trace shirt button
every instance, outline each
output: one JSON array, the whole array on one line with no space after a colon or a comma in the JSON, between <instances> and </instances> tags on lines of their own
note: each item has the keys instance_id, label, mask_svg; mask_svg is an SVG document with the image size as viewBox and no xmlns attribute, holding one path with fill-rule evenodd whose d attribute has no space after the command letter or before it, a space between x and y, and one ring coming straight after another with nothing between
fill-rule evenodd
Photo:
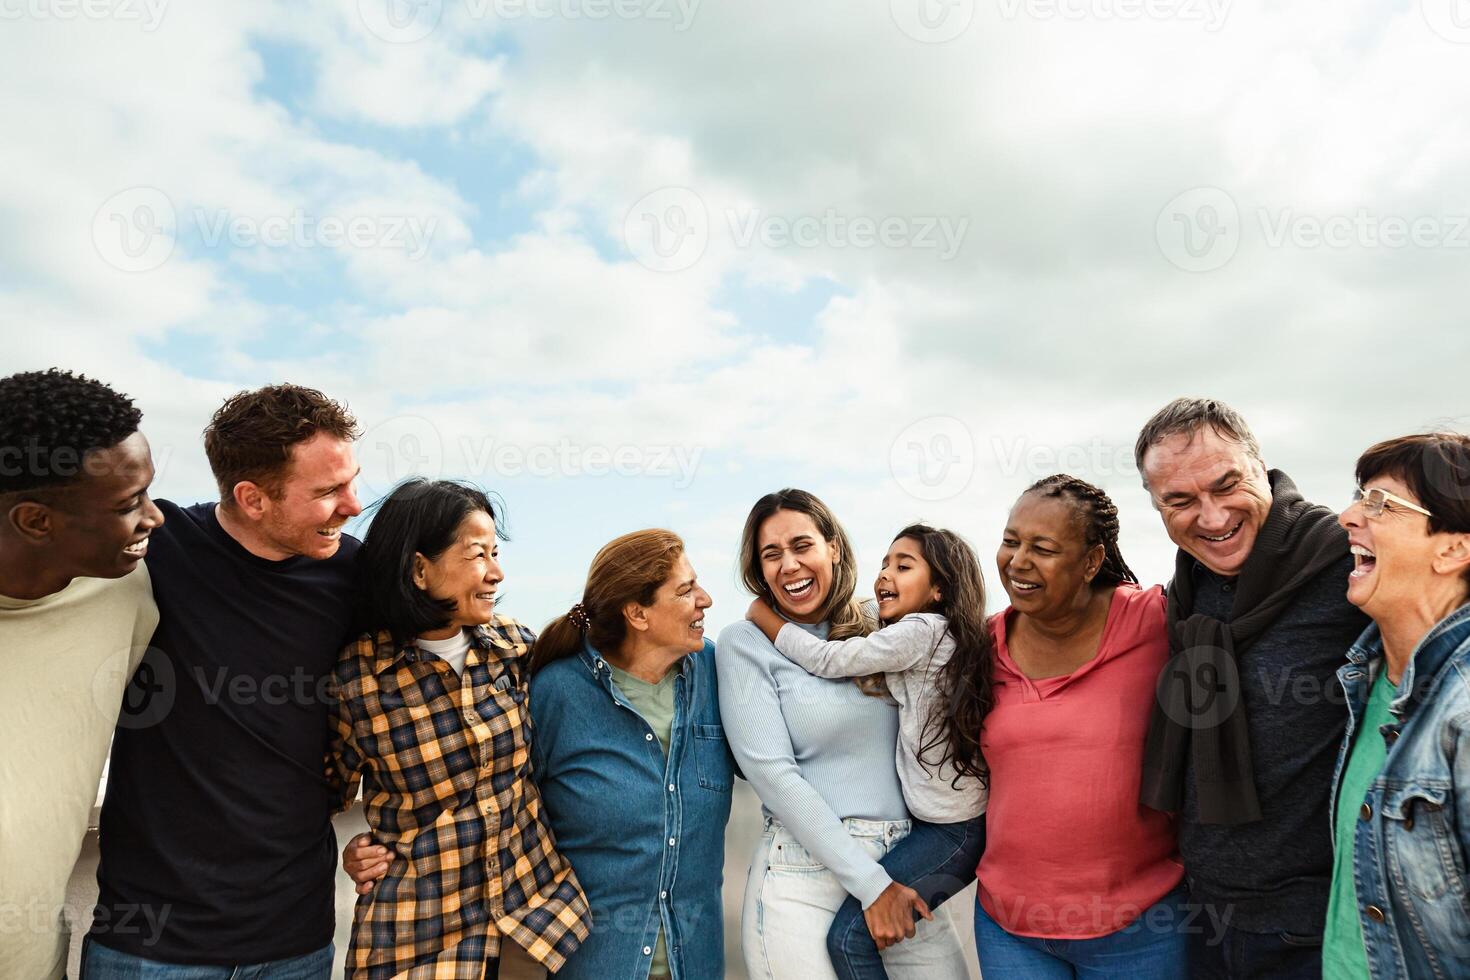
<instances>
[{"instance_id":1,"label":"shirt button","mask_svg":"<svg viewBox=\"0 0 1470 980\"><path fill-rule=\"evenodd\" d=\"M676 791L676 787L675 784L669 784L668 789L671 793Z\"/></svg>"},{"instance_id":2,"label":"shirt button","mask_svg":"<svg viewBox=\"0 0 1470 980\"><path fill-rule=\"evenodd\" d=\"M661 900L666 900L668 897L668 891L661 891L660 896Z\"/></svg>"},{"instance_id":3,"label":"shirt button","mask_svg":"<svg viewBox=\"0 0 1470 980\"><path fill-rule=\"evenodd\" d=\"M643 955L647 956L652 954L652 948L647 946L643 947Z\"/></svg>"},{"instance_id":4,"label":"shirt button","mask_svg":"<svg viewBox=\"0 0 1470 980\"><path fill-rule=\"evenodd\" d=\"M654 737L650 732L645 735L645 741L652 741Z\"/></svg>"},{"instance_id":5,"label":"shirt button","mask_svg":"<svg viewBox=\"0 0 1470 980\"><path fill-rule=\"evenodd\" d=\"M669 846L676 846L676 838L672 837L669 840Z\"/></svg>"},{"instance_id":6,"label":"shirt button","mask_svg":"<svg viewBox=\"0 0 1470 980\"><path fill-rule=\"evenodd\" d=\"M1368 917L1373 921L1379 923L1384 922L1386 917L1382 909L1375 905L1368 905L1365 910Z\"/></svg>"},{"instance_id":7,"label":"shirt button","mask_svg":"<svg viewBox=\"0 0 1470 980\"><path fill-rule=\"evenodd\" d=\"M1362 804L1360 811L1360 817L1364 820L1369 820L1372 816L1372 807L1366 802Z\"/></svg>"}]
</instances>

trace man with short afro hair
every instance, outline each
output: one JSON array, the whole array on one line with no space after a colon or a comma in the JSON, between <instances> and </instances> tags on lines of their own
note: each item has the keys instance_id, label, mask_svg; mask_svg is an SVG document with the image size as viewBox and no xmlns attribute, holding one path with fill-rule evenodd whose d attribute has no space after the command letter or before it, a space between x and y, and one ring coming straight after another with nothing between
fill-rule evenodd
<instances>
[{"instance_id":1,"label":"man with short afro hair","mask_svg":"<svg viewBox=\"0 0 1470 980\"><path fill-rule=\"evenodd\" d=\"M144 559L150 534L164 519L147 494L154 474L149 445L139 430L141 415L127 396L84 376L52 368L0 377L0 659L5 675L0 700L0 907L21 918L0 943L0 977L55 978L64 975L69 938L64 914L67 881L79 855L126 684L141 659L158 620Z\"/></svg>"}]
</instances>

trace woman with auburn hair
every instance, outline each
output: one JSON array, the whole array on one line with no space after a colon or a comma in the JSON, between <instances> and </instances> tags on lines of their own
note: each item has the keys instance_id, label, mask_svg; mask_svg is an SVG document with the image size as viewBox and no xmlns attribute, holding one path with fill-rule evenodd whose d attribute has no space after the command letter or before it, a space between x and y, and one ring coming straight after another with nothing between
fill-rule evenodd
<instances>
[{"instance_id":1,"label":"woman with auburn hair","mask_svg":"<svg viewBox=\"0 0 1470 980\"><path fill-rule=\"evenodd\" d=\"M725 829L731 805L733 770L720 719L713 644L704 638L704 616L712 601L698 582L677 534L653 528L624 535L604 546L593 560L580 601L544 629L532 651L533 772L561 853L567 856L586 892L593 916L592 933L557 975L575 980L708 980L724 975L722 900Z\"/></svg>"},{"instance_id":2,"label":"woman with auburn hair","mask_svg":"<svg viewBox=\"0 0 1470 980\"><path fill-rule=\"evenodd\" d=\"M764 831L752 859L742 911L742 951L752 980L819 980L836 977L826 942L829 930L849 894L862 905L869 927L904 940L883 950L882 963L889 976L931 980L969 976L960 939L948 917L933 919L918 892L894 880L879 862L912 829L896 763L900 713L879 676L851 680L818 678L782 655L757 625L744 619L723 629L718 642L722 713L735 759L763 802ZM846 535L826 505L806 491L786 489L761 497L750 512L741 539L741 571L746 588L769 601L783 618L822 640L841 640L870 633L874 627L853 597L857 579L856 559Z\"/></svg>"}]
</instances>

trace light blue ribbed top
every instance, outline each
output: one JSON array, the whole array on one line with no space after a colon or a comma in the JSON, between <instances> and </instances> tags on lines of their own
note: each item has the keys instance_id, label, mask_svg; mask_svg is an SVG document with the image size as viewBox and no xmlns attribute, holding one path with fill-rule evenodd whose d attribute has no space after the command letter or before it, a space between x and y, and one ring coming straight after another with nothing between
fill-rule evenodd
<instances>
[{"instance_id":1,"label":"light blue ribbed top","mask_svg":"<svg viewBox=\"0 0 1470 980\"><path fill-rule=\"evenodd\" d=\"M816 678L780 654L753 623L742 621L728 625L718 637L716 655L722 723L730 746L744 774L761 799L765 813L774 817L866 907L885 889L892 879L845 831L841 819L899 820L908 819L895 762L900 717L896 705L864 694L853 681ZM825 640L826 623L801 628Z\"/></svg>"}]
</instances>

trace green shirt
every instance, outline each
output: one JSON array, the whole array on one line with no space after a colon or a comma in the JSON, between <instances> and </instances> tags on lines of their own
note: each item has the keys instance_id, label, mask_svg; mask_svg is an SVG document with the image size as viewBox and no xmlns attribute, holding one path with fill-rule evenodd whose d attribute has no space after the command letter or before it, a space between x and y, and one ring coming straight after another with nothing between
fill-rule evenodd
<instances>
[{"instance_id":1,"label":"green shirt","mask_svg":"<svg viewBox=\"0 0 1470 980\"><path fill-rule=\"evenodd\" d=\"M1342 775L1335 824L1335 854L1333 875L1323 943L1323 975L1326 980L1355 980L1369 977L1369 973L1354 876L1354 837L1362 805L1373 781L1383 769L1388 749L1378 728L1392 721L1390 705L1396 694L1396 686L1391 683L1385 666L1372 686L1368 703Z\"/></svg>"},{"instance_id":2,"label":"green shirt","mask_svg":"<svg viewBox=\"0 0 1470 980\"><path fill-rule=\"evenodd\" d=\"M627 701L645 720L658 740L666 757L669 750L675 710L675 682L679 672L677 666L669 671L658 684L650 684L608 662L614 683ZM664 932L660 929L650 967L650 977L665 977L670 975Z\"/></svg>"}]
</instances>

